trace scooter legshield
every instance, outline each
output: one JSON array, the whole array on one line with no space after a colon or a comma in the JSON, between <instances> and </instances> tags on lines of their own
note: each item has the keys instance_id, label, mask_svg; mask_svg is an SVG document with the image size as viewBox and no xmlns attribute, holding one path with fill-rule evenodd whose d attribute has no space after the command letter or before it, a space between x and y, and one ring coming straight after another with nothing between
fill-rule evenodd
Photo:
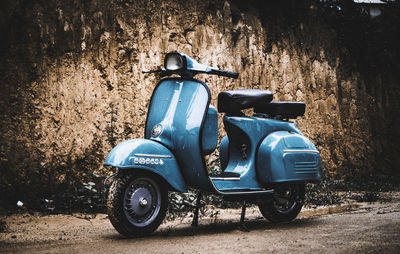
<instances>
[{"instance_id":1,"label":"scooter legshield","mask_svg":"<svg viewBox=\"0 0 400 254\"><path fill-rule=\"evenodd\" d=\"M122 169L137 169L154 172L163 178L176 190L182 192L187 192L187 188L174 155L165 147L161 143L146 139L135 139L122 142L115 147L114 147L107 157L104 165L113 166Z\"/></svg>"},{"instance_id":2,"label":"scooter legshield","mask_svg":"<svg viewBox=\"0 0 400 254\"><path fill-rule=\"evenodd\" d=\"M303 136L298 134L286 131L279 131L269 134L261 143L257 152L257 178L264 184L284 182L309 181L317 181L322 180L322 165L319 152L310 140Z\"/></svg>"}]
</instances>

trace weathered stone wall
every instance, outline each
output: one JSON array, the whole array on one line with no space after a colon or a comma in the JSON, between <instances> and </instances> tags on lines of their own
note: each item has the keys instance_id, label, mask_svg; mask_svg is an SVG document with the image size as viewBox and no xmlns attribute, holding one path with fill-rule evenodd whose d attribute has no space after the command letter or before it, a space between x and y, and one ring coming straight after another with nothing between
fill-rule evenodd
<instances>
[{"instance_id":1,"label":"weathered stone wall","mask_svg":"<svg viewBox=\"0 0 400 254\"><path fill-rule=\"evenodd\" d=\"M399 104L396 99L399 94L398 80L390 77L373 76L372 88L366 85L368 79L355 72L344 72L339 46L335 43L337 35L310 10L310 17L290 30L285 30L281 38L271 42L266 17L261 17L252 10L241 10L234 3L221 1L39 1L9 1L6 5L1 23L1 35L6 35L1 41L2 58L0 84L0 146L1 186L28 186L51 191L58 186L69 185L91 173L107 174L102 164L108 152L116 144L127 139L143 137L148 101L158 78L153 75L143 75L140 70L153 68L162 64L164 53L177 50L195 57L203 64L240 72L238 81L220 77L198 76L209 85L212 92L212 104L216 105L218 92L229 89L248 88L270 89L275 95L275 100L306 101L307 108L305 117L296 121L304 134L315 142L321 151L325 170L331 173L391 173L400 153L391 140L399 137L399 130L393 130L393 136L388 135L390 128L399 122L394 116Z\"/></svg>"}]
</instances>

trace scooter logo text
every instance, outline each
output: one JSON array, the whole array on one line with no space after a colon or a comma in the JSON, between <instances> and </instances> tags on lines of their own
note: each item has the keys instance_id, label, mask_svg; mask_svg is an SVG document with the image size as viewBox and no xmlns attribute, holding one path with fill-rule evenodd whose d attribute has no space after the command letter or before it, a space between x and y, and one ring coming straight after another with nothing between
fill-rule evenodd
<instances>
[{"instance_id":1,"label":"scooter logo text","mask_svg":"<svg viewBox=\"0 0 400 254\"><path fill-rule=\"evenodd\" d=\"M149 165L163 165L164 163L165 162L161 159L157 158L142 158L134 157L134 164Z\"/></svg>"}]
</instances>

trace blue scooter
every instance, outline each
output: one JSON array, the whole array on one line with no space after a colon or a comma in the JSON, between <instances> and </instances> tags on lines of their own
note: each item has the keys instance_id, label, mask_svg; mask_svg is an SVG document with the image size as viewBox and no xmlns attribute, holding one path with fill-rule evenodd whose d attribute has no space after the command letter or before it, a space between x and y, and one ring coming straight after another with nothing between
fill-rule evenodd
<instances>
[{"instance_id":1,"label":"blue scooter","mask_svg":"<svg viewBox=\"0 0 400 254\"><path fill-rule=\"evenodd\" d=\"M168 191L187 192L189 187L199 190L192 225L197 226L201 195L205 193L217 194L228 200L241 201L243 205L240 225L245 229L244 222L246 202L256 203L264 217L275 223L291 221L298 215L303 205L305 194L305 182L322 180L322 170L320 154L314 144L301 133L294 122L288 120L304 115L306 105L301 102L288 102L272 101L274 95L268 90L245 89L220 92L218 96L218 111L225 114L223 120L227 136L222 139L219 152L222 174L209 176L204 157L216 150L218 138L218 120L217 111L210 103L210 90L204 82L193 77L197 74L209 74L237 78L239 73L212 68L202 64L184 54L177 52L166 53L163 68L143 73L159 73L164 76L176 74L180 77L170 77L162 79L156 86L152 95L147 117L144 138L125 141L113 148L106 159L105 164L119 169L110 188L107 203L107 213L112 224L118 232L127 237L146 236L156 230L165 217L168 206ZM254 116L246 116L241 110L253 108Z\"/></svg>"}]
</instances>

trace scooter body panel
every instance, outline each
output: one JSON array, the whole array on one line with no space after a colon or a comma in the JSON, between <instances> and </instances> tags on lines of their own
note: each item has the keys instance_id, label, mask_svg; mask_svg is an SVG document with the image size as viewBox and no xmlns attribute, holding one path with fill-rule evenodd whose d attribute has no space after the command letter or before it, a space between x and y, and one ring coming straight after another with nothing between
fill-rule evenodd
<instances>
[{"instance_id":1,"label":"scooter body panel","mask_svg":"<svg viewBox=\"0 0 400 254\"><path fill-rule=\"evenodd\" d=\"M228 136L225 136L221 141L219 151L219 157L221 169L224 171L225 170L228 163L229 157L229 141Z\"/></svg>"},{"instance_id":2,"label":"scooter body panel","mask_svg":"<svg viewBox=\"0 0 400 254\"><path fill-rule=\"evenodd\" d=\"M148 116L146 123L145 138L153 140L162 144L172 151L175 155L186 183L190 186L206 191L214 190L208 178L206 167L203 156L202 139L202 129L205 122L210 101L210 93L208 87L201 81L193 79L185 79L169 78L161 81L154 90L149 107ZM162 132L154 136L153 129L157 126L161 126Z\"/></svg>"},{"instance_id":3,"label":"scooter body panel","mask_svg":"<svg viewBox=\"0 0 400 254\"><path fill-rule=\"evenodd\" d=\"M210 154L216 149L218 141L218 114L216 109L211 104L208 109L206 119L203 126L201 141L203 155L208 155Z\"/></svg>"},{"instance_id":4,"label":"scooter body panel","mask_svg":"<svg viewBox=\"0 0 400 254\"><path fill-rule=\"evenodd\" d=\"M221 149L220 156L222 156L221 161L223 165L227 163L224 172L231 173L235 173L240 175L240 180L218 179L212 180L217 189L222 191L227 190L259 190L263 189L263 184L258 181L256 170L256 158L258 145L265 136L272 132L280 130L289 131L298 135L302 135L295 123L272 119L241 116L239 117L235 116L231 117L227 115L224 119L224 123L228 136L228 140L223 141L223 145L219 148Z\"/></svg>"},{"instance_id":5,"label":"scooter body panel","mask_svg":"<svg viewBox=\"0 0 400 254\"><path fill-rule=\"evenodd\" d=\"M264 184L284 182L309 181L317 181L322 180L322 167L320 155L313 143L304 136L286 131L278 131L270 134L261 142L257 152L257 175L260 182Z\"/></svg>"},{"instance_id":6,"label":"scooter body panel","mask_svg":"<svg viewBox=\"0 0 400 254\"><path fill-rule=\"evenodd\" d=\"M154 172L163 178L176 190L182 192L187 192L187 188L174 155L163 145L154 141L145 139L135 139L122 142L112 149L112 150L108 155L104 164L105 165L113 166L122 169L139 169Z\"/></svg>"}]
</instances>

